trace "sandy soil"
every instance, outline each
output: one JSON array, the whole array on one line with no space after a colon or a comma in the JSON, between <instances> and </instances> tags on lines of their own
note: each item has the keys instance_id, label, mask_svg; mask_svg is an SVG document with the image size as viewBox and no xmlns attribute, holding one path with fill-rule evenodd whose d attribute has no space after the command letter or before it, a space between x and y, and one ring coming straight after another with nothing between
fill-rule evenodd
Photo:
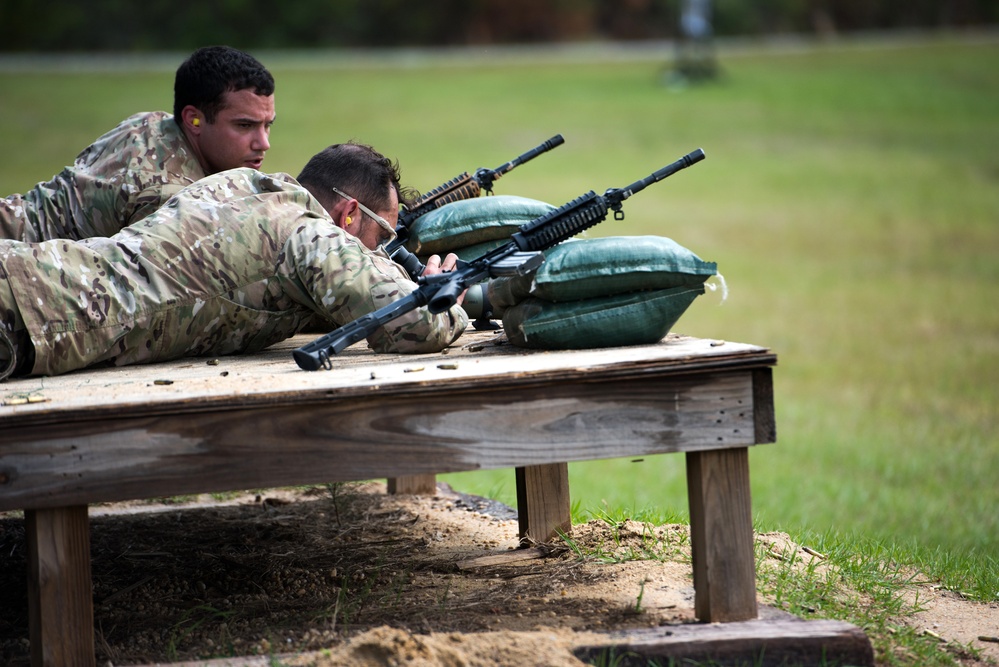
<instances>
[{"instance_id":1,"label":"sandy soil","mask_svg":"<svg viewBox=\"0 0 999 667\"><path fill-rule=\"evenodd\" d=\"M139 503L91 507L95 618L99 666L175 663L205 665L268 665L273 655L288 665L462 665L520 665L580 666L572 648L605 637L607 632L693 623L693 602L688 529L683 525L652 527L630 521L614 526L596 520L574 527L572 542L602 557L581 559L570 545L517 551L517 519L509 508L483 499L457 494L442 486L436 497L386 496L383 483L244 495L223 501L197 497L182 505ZM926 610L905 621L949 641L981 651L979 660L957 651L961 665L986 665L999 660L999 644L978 638L999 636L999 605L976 603L927 585L909 591ZM28 665L23 520L10 513L0 516L0 663L7 665ZM776 563L778 555L812 557L781 533L757 536ZM247 658L205 661L211 655L251 656ZM499 562L482 562L483 556L504 556Z\"/></svg>"}]
</instances>

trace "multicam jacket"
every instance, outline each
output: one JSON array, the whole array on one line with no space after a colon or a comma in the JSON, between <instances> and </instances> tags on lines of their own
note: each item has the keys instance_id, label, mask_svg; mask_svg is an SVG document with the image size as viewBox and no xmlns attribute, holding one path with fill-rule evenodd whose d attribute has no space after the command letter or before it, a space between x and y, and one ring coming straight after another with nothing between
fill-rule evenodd
<instances>
[{"instance_id":1,"label":"multicam jacket","mask_svg":"<svg viewBox=\"0 0 999 667\"><path fill-rule=\"evenodd\" d=\"M92 238L79 241L53 240L35 244L0 240L0 324L23 358L28 337L34 352L34 365L18 372L51 376L100 363L124 365L192 356L255 352L295 334L316 315L338 327L412 292L417 286L382 251L372 252L336 226L318 202L290 176L241 168L209 176L179 193L156 212L109 238ZM432 315L424 307L397 318L367 339L376 352L435 352L451 344L467 326L467 317L457 305L448 312Z\"/></svg>"},{"instance_id":2,"label":"multicam jacket","mask_svg":"<svg viewBox=\"0 0 999 667\"><path fill-rule=\"evenodd\" d=\"M24 195L16 194L0 200L0 238L36 242L58 238L79 239L97 236L109 236L158 209L168 198L186 186L206 175L172 115L164 112L149 112L131 116L79 154L74 163L47 182L40 183Z\"/></svg>"}]
</instances>

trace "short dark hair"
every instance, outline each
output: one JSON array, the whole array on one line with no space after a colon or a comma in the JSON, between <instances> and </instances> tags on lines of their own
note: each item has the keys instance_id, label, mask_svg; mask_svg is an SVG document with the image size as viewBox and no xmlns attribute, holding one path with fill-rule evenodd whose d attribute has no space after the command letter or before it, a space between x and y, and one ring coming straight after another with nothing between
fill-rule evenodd
<instances>
[{"instance_id":1,"label":"short dark hair","mask_svg":"<svg viewBox=\"0 0 999 667\"><path fill-rule=\"evenodd\" d=\"M331 186L344 192L375 211L385 210L390 204L389 187L396 189L400 204L411 205L415 194L410 188L401 186L401 172L398 162L392 161L368 145L352 141L329 146L310 159L296 179L324 204L335 194Z\"/></svg>"},{"instance_id":2,"label":"short dark hair","mask_svg":"<svg viewBox=\"0 0 999 667\"><path fill-rule=\"evenodd\" d=\"M223 95L227 92L251 89L256 95L269 96L274 94L275 85L273 77L264 66L249 54L227 46L211 46L198 49L181 64L176 73L174 88L174 115L176 122L181 123L181 111L188 105L194 106L204 114L207 122L212 123L223 108Z\"/></svg>"}]
</instances>

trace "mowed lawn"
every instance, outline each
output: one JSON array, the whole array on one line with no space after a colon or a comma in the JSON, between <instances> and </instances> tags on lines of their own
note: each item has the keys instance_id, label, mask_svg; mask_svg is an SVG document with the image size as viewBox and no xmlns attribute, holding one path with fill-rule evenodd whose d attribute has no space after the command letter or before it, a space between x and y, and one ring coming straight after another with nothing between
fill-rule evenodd
<instances>
[{"instance_id":1,"label":"mowed lawn","mask_svg":"<svg viewBox=\"0 0 999 667\"><path fill-rule=\"evenodd\" d=\"M295 174L308 157L329 143L358 138L399 159L407 182L425 191L464 170L497 166L558 132L567 144L503 177L495 190L561 204L587 191L626 185L695 148L704 148L707 160L627 200L624 221L607 220L589 235L666 235L719 265L729 291L725 302L716 291L698 299L675 327L680 333L770 346L780 357L775 373L778 443L755 448L750 455L754 511L759 528L908 544L921 554L975 554L995 572L999 531L999 39L984 37L721 52L722 77L710 84L679 89L664 84L663 65L670 53L623 59L535 59L402 57L345 59L329 53L258 55L278 77L278 116L265 169ZM175 56L157 61L148 71L118 67L57 66L0 68L0 137L6 153L0 164L0 194L22 191L57 172L94 138L134 111L170 108ZM572 494L579 513L685 518L687 504L682 456L570 465ZM444 475L455 488L516 502L512 470Z\"/></svg>"}]
</instances>

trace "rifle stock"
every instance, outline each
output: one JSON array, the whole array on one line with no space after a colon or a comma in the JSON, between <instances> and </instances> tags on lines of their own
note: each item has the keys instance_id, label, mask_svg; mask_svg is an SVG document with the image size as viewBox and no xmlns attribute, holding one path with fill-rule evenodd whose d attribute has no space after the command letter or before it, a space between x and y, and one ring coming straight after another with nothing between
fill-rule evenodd
<instances>
[{"instance_id":1,"label":"rifle stock","mask_svg":"<svg viewBox=\"0 0 999 667\"><path fill-rule=\"evenodd\" d=\"M523 274L536 269L544 259L543 251L601 222L611 210L616 220L623 220L622 202L632 195L669 176L704 159L704 150L696 149L665 167L623 188L608 189L602 196L590 191L555 210L521 226L508 243L468 262L462 262L451 272L419 277L417 288L407 296L341 327L294 351L293 356L299 367L305 370L332 369L331 356L370 335L378 328L405 313L425 305L433 313L441 313L453 306L463 291L487 278Z\"/></svg>"}]
</instances>

